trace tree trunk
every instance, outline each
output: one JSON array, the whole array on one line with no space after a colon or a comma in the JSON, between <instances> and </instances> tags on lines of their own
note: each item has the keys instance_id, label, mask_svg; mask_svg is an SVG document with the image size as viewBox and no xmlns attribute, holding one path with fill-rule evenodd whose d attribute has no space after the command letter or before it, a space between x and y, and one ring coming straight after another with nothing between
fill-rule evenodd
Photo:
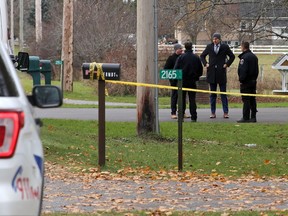
<instances>
[{"instance_id":1,"label":"tree trunk","mask_svg":"<svg viewBox=\"0 0 288 216\"><path fill-rule=\"evenodd\" d=\"M35 24L36 38L36 42L38 46L42 39L42 13L41 0L35 0Z\"/></svg>"},{"instance_id":2,"label":"tree trunk","mask_svg":"<svg viewBox=\"0 0 288 216\"><path fill-rule=\"evenodd\" d=\"M73 91L73 0L64 0L63 5L63 20L62 47L62 51L63 71L64 75L63 76L63 87L64 91Z\"/></svg>"},{"instance_id":3,"label":"tree trunk","mask_svg":"<svg viewBox=\"0 0 288 216\"><path fill-rule=\"evenodd\" d=\"M154 0L138 0L137 3L137 83L155 83L154 68L154 59L155 55L154 50L154 31L153 27L154 25L153 4ZM152 88L144 87L137 87L137 129L138 135L145 134L152 132L155 132L156 123L154 106L155 92Z\"/></svg>"},{"instance_id":4,"label":"tree trunk","mask_svg":"<svg viewBox=\"0 0 288 216\"><path fill-rule=\"evenodd\" d=\"M13 55L14 53L15 55L14 44L14 0L10 0L10 8L11 6L10 11L10 43Z\"/></svg>"},{"instance_id":5,"label":"tree trunk","mask_svg":"<svg viewBox=\"0 0 288 216\"><path fill-rule=\"evenodd\" d=\"M22 52L24 45L24 6L23 1L25 0L20 0L19 5L19 11L20 9L19 14L20 14L19 17L19 41L20 49Z\"/></svg>"}]
</instances>

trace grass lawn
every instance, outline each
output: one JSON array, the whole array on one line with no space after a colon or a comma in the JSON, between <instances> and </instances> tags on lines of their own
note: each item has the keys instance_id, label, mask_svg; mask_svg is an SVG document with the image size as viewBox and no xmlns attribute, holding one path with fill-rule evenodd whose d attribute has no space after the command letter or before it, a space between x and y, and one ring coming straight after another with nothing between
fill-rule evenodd
<instances>
[{"instance_id":1,"label":"grass lawn","mask_svg":"<svg viewBox=\"0 0 288 216\"><path fill-rule=\"evenodd\" d=\"M198 176L235 179L251 175L257 178L281 177L288 178L288 162L287 158L288 148L288 125L280 124L250 124L236 125L232 123L199 123L193 124L185 122L183 126L184 162L184 172L193 173ZM137 175L152 179L155 172L162 174L177 170L177 122L167 122L161 123L161 135L149 135L142 137L136 136L136 123L125 122L121 123L107 122L106 129L106 166L101 170L113 173L118 173L126 169L133 170L126 175ZM98 159L97 152L98 134L97 129L98 121L57 120L44 119L44 126L41 131L45 154L45 160L55 164L65 165L65 169L75 173L89 172L90 168L96 168ZM167 212L151 211L98 212L93 214L50 213L42 214L46 216L94 216L98 215L111 216L129 215L134 216L157 215L188 216L192 215L199 216L281 216L288 215L288 210L284 211L248 211L226 212L197 212L191 211L181 212L171 211ZM244 144L256 144L256 147L248 147ZM169 179L168 175L162 179Z\"/></svg>"},{"instance_id":2,"label":"grass lawn","mask_svg":"<svg viewBox=\"0 0 288 216\"><path fill-rule=\"evenodd\" d=\"M202 123L192 124L189 122L183 124L183 165L184 171L193 172L200 175L222 175L228 177L239 177L244 175L265 176L288 176L288 162L287 158L288 148L288 125L284 124L246 124L238 125L231 123ZM161 135L148 135L144 137L138 137L136 134L136 124L128 122L107 122L106 127L106 165L103 169L113 172L126 168L138 169L161 170L177 170L177 123L171 122L164 122L160 124ZM41 134L45 150L45 156L46 160L55 162L61 164L65 164L69 167L78 170L85 168L97 167L98 155L98 121L54 120L44 119L44 126L42 129ZM244 144L256 144L256 147L248 147Z\"/></svg>"}]
</instances>

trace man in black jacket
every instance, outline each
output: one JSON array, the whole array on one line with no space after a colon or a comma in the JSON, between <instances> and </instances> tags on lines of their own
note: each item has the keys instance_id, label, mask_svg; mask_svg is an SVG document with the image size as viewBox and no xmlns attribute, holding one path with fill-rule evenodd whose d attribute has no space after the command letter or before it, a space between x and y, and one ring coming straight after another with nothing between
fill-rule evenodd
<instances>
[{"instance_id":1,"label":"man in black jacket","mask_svg":"<svg viewBox=\"0 0 288 216\"><path fill-rule=\"evenodd\" d=\"M257 80L259 72L258 59L256 55L252 53L249 46L249 42L242 42L241 44L241 48L242 52L239 56L240 60L238 68L238 75L240 83L240 92L243 93L252 94L256 94L256 90ZM242 96L243 106L243 116L241 120L237 121L239 123L257 122L256 118L257 108L256 97L254 96Z\"/></svg>"},{"instance_id":2,"label":"man in black jacket","mask_svg":"<svg viewBox=\"0 0 288 216\"><path fill-rule=\"evenodd\" d=\"M164 66L164 69L173 69L175 65L177 59L182 53L182 46L179 44L175 44L174 47L174 53L168 57ZM177 110L177 106L178 92L177 90L172 90L171 93L171 118L173 119L177 119L177 115L176 114ZM170 79L169 81L171 86L177 86L177 80L175 79ZM185 104L186 106L186 103Z\"/></svg>"},{"instance_id":3,"label":"man in black jacket","mask_svg":"<svg viewBox=\"0 0 288 216\"><path fill-rule=\"evenodd\" d=\"M181 69L182 71L183 88L189 88L196 89L196 81L198 81L200 76L202 76L203 72L203 67L200 58L192 52L192 43L187 41L184 45L186 50L185 49L185 54L182 54L177 60L174 69ZM196 92L188 91L189 104L189 108L191 116L191 121L196 123L197 119L197 113L196 96ZM183 91L183 110L184 108L185 100L187 91ZM183 112L184 114L184 109Z\"/></svg>"},{"instance_id":4,"label":"man in black jacket","mask_svg":"<svg viewBox=\"0 0 288 216\"><path fill-rule=\"evenodd\" d=\"M217 91L217 86L218 84L221 92L226 92L227 78L227 68L234 62L235 56L227 44L221 43L221 35L218 33L214 33L213 38L213 43L207 45L205 49L202 53L200 57L203 64L207 69L207 81L210 85L210 91ZM227 95L221 94L222 107L224 113L223 118L229 118L229 114L228 103ZM216 118L216 104L217 94L211 94L210 99L211 113L210 118ZM209 60L207 63L206 56L209 55ZM229 59L226 58L229 57Z\"/></svg>"}]
</instances>

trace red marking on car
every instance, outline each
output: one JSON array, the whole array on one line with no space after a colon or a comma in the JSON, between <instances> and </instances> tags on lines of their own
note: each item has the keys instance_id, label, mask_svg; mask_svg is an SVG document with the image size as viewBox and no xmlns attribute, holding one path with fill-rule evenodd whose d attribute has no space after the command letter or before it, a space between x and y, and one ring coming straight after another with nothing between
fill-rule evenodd
<instances>
[{"instance_id":1,"label":"red marking on car","mask_svg":"<svg viewBox=\"0 0 288 216\"><path fill-rule=\"evenodd\" d=\"M40 199L40 190L39 186L35 188L34 187L30 185L29 178L25 178L19 177L16 182L17 190L21 192L21 198L22 200L27 199L27 200L32 199Z\"/></svg>"}]
</instances>

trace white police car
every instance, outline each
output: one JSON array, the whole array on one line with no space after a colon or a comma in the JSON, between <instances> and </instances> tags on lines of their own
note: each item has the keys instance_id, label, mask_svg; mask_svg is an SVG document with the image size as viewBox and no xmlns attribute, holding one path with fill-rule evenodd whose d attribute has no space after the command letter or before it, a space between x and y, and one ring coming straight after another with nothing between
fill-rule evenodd
<instances>
[{"instance_id":1,"label":"white police car","mask_svg":"<svg viewBox=\"0 0 288 216\"><path fill-rule=\"evenodd\" d=\"M57 107L62 104L62 96L59 88L52 86L34 86L32 95L27 97L24 92L21 84L18 78L16 71L8 54L4 44L0 40L0 216L40 215L43 191L44 175L44 164L42 144L39 135L39 129L33 116L33 105L42 108ZM23 55L21 60L20 65L27 60L27 56Z\"/></svg>"}]
</instances>

